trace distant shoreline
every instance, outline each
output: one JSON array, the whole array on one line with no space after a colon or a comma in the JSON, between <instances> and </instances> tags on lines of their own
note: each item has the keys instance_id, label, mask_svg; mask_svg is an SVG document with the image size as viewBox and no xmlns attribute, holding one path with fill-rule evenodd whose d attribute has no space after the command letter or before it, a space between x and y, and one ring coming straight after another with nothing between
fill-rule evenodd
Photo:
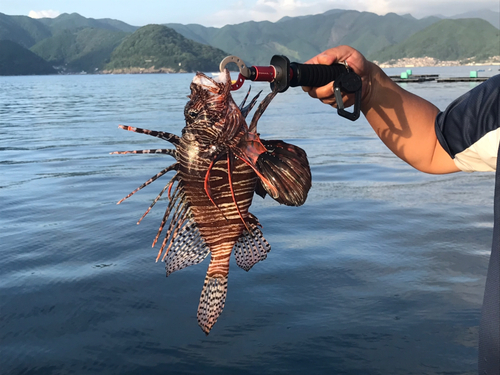
<instances>
[{"instance_id":1,"label":"distant shoreline","mask_svg":"<svg viewBox=\"0 0 500 375\"><path fill-rule=\"evenodd\" d=\"M411 67L435 67L458 66L473 66L496 65L500 65L500 56L494 56L485 61L479 62L474 62L472 58L464 60L460 60L442 61L431 57L411 58L404 58L395 60L391 60L381 63L374 61L372 61L382 68Z\"/></svg>"},{"instance_id":2,"label":"distant shoreline","mask_svg":"<svg viewBox=\"0 0 500 375\"><path fill-rule=\"evenodd\" d=\"M437 67L450 67L467 66L471 67L492 66L499 66L500 71L500 56L495 56L485 61L479 62L468 62L463 60L451 61L443 61L428 57L420 58L406 58L380 63L374 60L373 62L382 68L405 68L426 67L430 68ZM137 68L125 68L108 70L96 71L91 73L83 72L60 72L47 75L107 75L130 74L183 74L190 73L194 74L197 72L190 72L183 70L178 71L168 68ZM37 75L37 74L7 74L3 75L0 75L0 77L14 76Z\"/></svg>"},{"instance_id":3,"label":"distant shoreline","mask_svg":"<svg viewBox=\"0 0 500 375\"><path fill-rule=\"evenodd\" d=\"M500 66L500 56L493 56L487 60L480 62L472 62L473 58L462 60L457 60L443 61L431 57L411 58L405 58L392 60L381 63L377 61L372 61L382 68L400 68L423 67L438 67L461 66L475 66L496 65ZM135 67L133 68L125 68L99 71L97 74L161 74L190 73L183 70L177 71L177 72L169 68L143 68Z\"/></svg>"},{"instance_id":4,"label":"distant shoreline","mask_svg":"<svg viewBox=\"0 0 500 375\"><path fill-rule=\"evenodd\" d=\"M187 73L183 70L176 71L170 68L154 68L156 67L148 68L133 67L131 68L124 68L114 69L99 71L98 74L155 74L162 73L166 74L181 73Z\"/></svg>"}]
</instances>

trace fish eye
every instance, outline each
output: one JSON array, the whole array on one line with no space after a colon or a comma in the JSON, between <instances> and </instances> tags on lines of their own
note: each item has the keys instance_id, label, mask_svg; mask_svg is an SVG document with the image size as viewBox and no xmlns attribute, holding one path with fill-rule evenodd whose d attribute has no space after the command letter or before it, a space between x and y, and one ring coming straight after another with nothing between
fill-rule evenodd
<instances>
[{"instance_id":1,"label":"fish eye","mask_svg":"<svg viewBox=\"0 0 500 375\"><path fill-rule=\"evenodd\" d=\"M187 113L188 116L194 119L195 118L197 117L198 113L198 112L193 110L189 110Z\"/></svg>"}]
</instances>

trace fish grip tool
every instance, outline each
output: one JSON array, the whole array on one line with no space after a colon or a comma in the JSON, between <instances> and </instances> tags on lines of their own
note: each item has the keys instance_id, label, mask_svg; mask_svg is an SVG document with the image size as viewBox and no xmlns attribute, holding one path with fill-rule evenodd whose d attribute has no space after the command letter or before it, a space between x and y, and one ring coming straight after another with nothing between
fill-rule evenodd
<instances>
[{"instance_id":1,"label":"fish grip tool","mask_svg":"<svg viewBox=\"0 0 500 375\"><path fill-rule=\"evenodd\" d=\"M331 65L309 64L303 64L294 62L290 62L286 56L278 55L274 55L271 60L269 66L252 66L248 67L241 59L236 56L229 56L222 60L220 64L220 71L222 72L228 63L235 63L239 69L239 74L237 80L232 83L231 90L237 90L242 86L245 80L270 82L272 90L276 90L281 93L286 91L290 87L304 86L315 87L321 87L333 81L334 93L337 104L337 111L339 115L352 121L358 119L360 115L360 109L362 82L360 77L348 67L347 63L335 63ZM346 111L342 99L342 93L355 93L355 99L353 112Z\"/></svg>"}]
</instances>

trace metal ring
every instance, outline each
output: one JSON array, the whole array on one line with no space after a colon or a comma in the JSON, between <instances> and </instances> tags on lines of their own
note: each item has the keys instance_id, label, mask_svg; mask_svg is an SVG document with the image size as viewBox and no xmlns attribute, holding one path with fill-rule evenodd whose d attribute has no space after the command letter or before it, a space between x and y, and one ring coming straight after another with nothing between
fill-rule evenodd
<instances>
[{"instance_id":1,"label":"metal ring","mask_svg":"<svg viewBox=\"0 0 500 375\"><path fill-rule=\"evenodd\" d=\"M341 62L338 62L343 65L344 65L348 73L350 69L350 68L347 62L345 61Z\"/></svg>"},{"instance_id":2,"label":"metal ring","mask_svg":"<svg viewBox=\"0 0 500 375\"><path fill-rule=\"evenodd\" d=\"M243 77L248 78L250 77L250 71L243 61L243 60L236 56L232 55L228 56L221 61L219 68L220 72L223 72L225 68L228 63L235 63L238 67L240 72Z\"/></svg>"}]
</instances>

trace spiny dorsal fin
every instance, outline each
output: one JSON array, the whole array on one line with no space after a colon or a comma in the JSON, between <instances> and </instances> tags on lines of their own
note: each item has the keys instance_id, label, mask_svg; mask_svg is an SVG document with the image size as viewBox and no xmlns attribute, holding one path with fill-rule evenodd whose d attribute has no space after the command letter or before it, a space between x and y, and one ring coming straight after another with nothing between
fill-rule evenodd
<instances>
[{"instance_id":1,"label":"spiny dorsal fin","mask_svg":"<svg viewBox=\"0 0 500 375\"><path fill-rule=\"evenodd\" d=\"M253 116L253 117L249 126L249 131L252 132L257 132L257 125L258 121L270 103L277 94L279 92L276 90L274 90L265 97L259 105L256 111Z\"/></svg>"},{"instance_id":2,"label":"spiny dorsal fin","mask_svg":"<svg viewBox=\"0 0 500 375\"><path fill-rule=\"evenodd\" d=\"M224 307L227 293L227 283L228 277L220 275L213 277L207 275L204 284L200 298L200 302L198 308L198 323L202 330L208 335L213 326L216 322Z\"/></svg>"},{"instance_id":3,"label":"spiny dorsal fin","mask_svg":"<svg viewBox=\"0 0 500 375\"><path fill-rule=\"evenodd\" d=\"M256 103L256 102L258 98L262 92L262 90L255 96L247 106L245 106L246 101L249 95L251 87L250 87L245 97L239 107L242 115L246 118L248 114L252 109Z\"/></svg>"},{"instance_id":4,"label":"spiny dorsal fin","mask_svg":"<svg viewBox=\"0 0 500 375\"><path fill-rule=\"evenodd\" d=\"M268 253L271 249L271 247L263 235L259 227L250 223L251 233L245 230L240 237L234 247L234 253L237 265L246 271L250 270L257 262L266 259Z\"/></svg>"},{"instance_id":5,"label":"spiny dorsal fin","mask_svg":"<svg viewBox=\"0 0 500 375\"><path fill-rule=\"evenodd\" d=\"M191 265L197 264L204 260L209 253L209 248L205 243L193 219L189 219L189 221L184 225L176 236L172 240L172 245L165 259L166 276L168 277L171 273Z\"/></svg>"}]
</instances>

